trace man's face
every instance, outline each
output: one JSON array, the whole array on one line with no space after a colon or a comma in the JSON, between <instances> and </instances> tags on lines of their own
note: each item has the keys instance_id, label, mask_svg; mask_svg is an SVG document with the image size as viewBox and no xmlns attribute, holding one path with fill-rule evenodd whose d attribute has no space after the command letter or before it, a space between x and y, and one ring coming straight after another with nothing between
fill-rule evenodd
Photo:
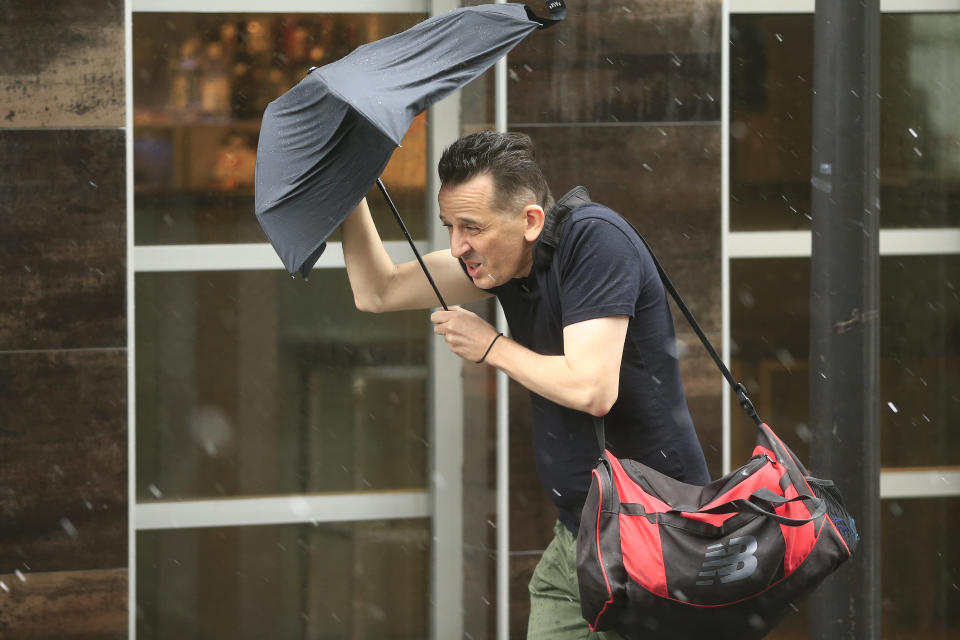
<instances>
[{"instance_id":1,"label":"man's face","mask_svg":"<svg viewBox=\"0 0 960 640\"><path fill-rule=\"evenodd\" d=\"M493 208L494 181L489 174L481 174L462 184L442 187L438 196L441 222L448 228L452 255L462 260L475 285L482 289L488 289L505 283L514 278L528 275L532 265L532 247L541 227L532 230L528 207L514 212L502 212Z\"/></svg>"}]
</instances>

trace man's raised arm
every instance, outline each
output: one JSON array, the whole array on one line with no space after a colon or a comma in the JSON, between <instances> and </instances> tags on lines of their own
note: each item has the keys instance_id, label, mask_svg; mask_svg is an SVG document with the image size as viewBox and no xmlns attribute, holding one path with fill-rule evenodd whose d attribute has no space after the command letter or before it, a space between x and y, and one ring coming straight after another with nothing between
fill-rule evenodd
<instances>
[{"instance_id":1,"label":"man's raised arm","mask_svg":"<svg viewBox=\"0 0 960 640\"><path fill-rule=\"evenodd\" d=\"M357 309L376 313L395 310L432 308L439 305L436 295L416 260L395 265L386 251L372 218L365 198L350 214L341 226L342 246L346 268ZM480 299L489 295L477 288L465 274L449 250L439 250L422 257L447 304L458 304Z\"/></svg>"}]
</instances>

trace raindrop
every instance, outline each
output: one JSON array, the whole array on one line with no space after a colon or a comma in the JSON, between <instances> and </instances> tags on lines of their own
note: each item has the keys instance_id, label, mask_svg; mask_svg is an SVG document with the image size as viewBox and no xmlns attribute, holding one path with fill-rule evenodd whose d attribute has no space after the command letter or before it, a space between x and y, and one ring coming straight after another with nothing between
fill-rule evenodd
<instances>
[{"instance_id":1,"label":"raindrop","mask_svg":"<svg viewBox=\"0 0 960 640\"><path fill-rule=\"evenodd\" d=\"M893 402L888 402L887 404L893 413L898 413L898 409Z\"/></svg>"},{"instance_id":2,"label":"raindrop","mask_svg":"<svg viewBox=\"0 0 960 640\"><path fill-rule=\"evenodd\" d=\"M162 498L163 494L161 490L154 484L149 484L148 489L153 496L158 499Z\"/></svg>"},{"instance_id":3,"label":"raindrop","mask_svg":"<svg viewBox=\"0 0 960 640\"><path fill-rule=\"evenodd\" d=\"M560 492L555 488L553 488L552 491L558 496L562 496L561 492Z\"/></svg>"},{"instance_id":4,"label":"raindrop","mask_svg":"<svg viewBox=\"0 0 960 640\"><path fill-rule=\"evenodd\" d=\"M776 356L780 363L789 371L795 363L795 359L789 351L783 348L776 350Z\"/></svg>"},{"instance_id":5,"label":"raindrop","mask_svg":"<svg viewBox=\"0 0 960 640\"><path fill-rule=\"evenodd\" d=\"M488 519L487 522L490 527L496 529L496 523L491 520Z\"/></svg>"},{"instance_id":6,"label":"raindrop","mask_svg":"<svg viewBox=\"0 0 960 640\"><path fill-rule=\"evenodd\" d=\"M921 151L916 147L914 147L913 150L915 154L919 157L923 157L923 155Z\"/></svg>"},{"instance_id":7,"label":"raindrop","mask_svg":"<svg viewBox=\"0 0 960 640\"><path fill-rule=\"evenodd\" d=\"M921 416L926 422L930 423L931 421L929 417L925 414L922 414Z\"/></svg>"},{"instance_id":8,"label":"raindrop","mask_svg":"<svg viewBox=\"0 0 960 640\"><path fill-rule=\"evenodd\" d=\"M757 629L763 629L765 626L765 622L760 616L756 614L752 614L748 619L748 623L753 627Z\"/></svg>"},{"instance_id":9,"label":"raindrop","mask_svg":"<svg viewBox=\"0 0 960 640\"><path fill-rule=\"evenodd\" d=\"M20 581L25 583L26 582L26 578L22 572L18 569L19 570L15 570L15 575Z\"/></svg>"},{"instance_id":10,"label":"raindrop","mask_svg":"<svg viewBox=\"0 0 960 640\"><path fill-rule=\"evenodd\" d=\"M526 64L523 65L523 66L525 70L529 73L532 73L533 71L532 67L530 65Z\"/></svg>"},{"instance_id":11,"label":"raindrop","mask_svg":"<svg viewBox=\"0 0 960 640\"><path fill-rule=\"evenodd\" d=\"M2 581L0 581L0 589L4 589L2 590L9 593L10 591L9 587Z\"/></svg>"},{"instance_id":12,"label":"raindrop","mask_svg":"<svg viewBox=\"0 0 960 640\"><path fill-rule=\"evenodd\" d=\"M289 506L291 512L298 517L304 518L311 514L311 509L309 503L303 498L295 498L290 501Z\"/></svg>"},{"instance_id":13,"label":"raindrop","mask_svg":"<svg viewBox=\"0 0 960 640\"><path fill-rule=\"evenodd\" d=\"M897 518L901 517L904 513L903 509L897 501L891 501L888 506L890 512L893 516Z\"/></svg>"},{"instance_id":14,"label":"raindrop","mask_svg":"<svg viewBox=\"0 0 960 640\"><path fill-rule=\"evenodd\" d=\"M784 40L782 34L778 33L775 36L778 41L778 42L782 43Z\"/></svg>"},{"instance_id":15,"label":"raindrop","mask_svg":"<svg viewBox=\"0 0 960 640\"><path fill-rule=\"evenodd\" d=\"M78 536L78 531L72 522L68 518L64 517L60 519L60 524L67 534L75 538Z\"/></svg>"},{"instance_id":16,"label":"raindrop","mask_svg":"<svg viewBox=\"0 0 960 640\"><path fill-rule=\"evenodd\" d=\"M793 604L795 603L790 602L789 605L795 612L799 612L799 609Z\"/></svg>"},{"instance_id":17,"label":"raindrop","mask_svg":"<svg viewBox=\"0 0 960 640\"><path fill-rule=\"evenodd\" d=\"M642 165L644 169L645 169L649 172L653 172L653 169L647 163L643 163Z\"/></svg>"},{"instance_id":18,"label":"raindrop","mask_svg":"<svg viewBox=\"0 0 960 640\"><path fill-rule=\"evenodd\" d=\"M233 428L226 414L218 407L211 405L207 405L196 408L191 417L191 429L194 440L202 446L207 455L215 457L233 442Z\"/></svg>"},{"instance_id":19,"label":"raindrop","mask_svg":"<svg viewBox=\"0 0 960 640\"><path fill-rule=\"evenodd\" d=\"M917 132L911 127L912 128L908 128L909 133L915 138L917 138L919 137Z\"/></svg>"}]
</instances>

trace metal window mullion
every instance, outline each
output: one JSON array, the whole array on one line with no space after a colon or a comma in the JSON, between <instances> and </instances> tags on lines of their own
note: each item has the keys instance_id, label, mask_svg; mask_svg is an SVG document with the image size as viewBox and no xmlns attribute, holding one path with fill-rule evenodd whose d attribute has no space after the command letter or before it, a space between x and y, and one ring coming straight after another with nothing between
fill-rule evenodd
<instances>
[{"instance_id":1,"label":"metal window mullion","mask_svg":"<svg viewBox=\"0 0 960 640\"><path fill-rule=\"evenodd\" d=\"M124 0L125 115L126 227L126 264L127 376L126 398L127 402L127 451L128 455L127 492L127 528L128 564L127 569L128 591L127 604L128 612L127 637L131 640L136 640L137 610L136 513L136 391L135 368L135 273L133 261L134 249L134 131L132 13L132 0Z\"/></svg>"},{"instance_id":2,"label":"metal window mullion","mask_svg":"<svg viewBox=\"0 0 960 640\"><path fill-rule=\"evenodd\" d=\"M430 374L429 416L432 519L430 618L431 639L463 638L463 583L464 579L463 540L463 436L464 430L462 360L451 352L442 341L430 340L429 360ZM460 91L429 107L428 121L426 212L428 220L435 221L439 213L436 196L439 186L436 164L445 145L458 137L460 128ZM447 243L445 229L432 222L428 227L431 248L440 248ZM459 0L429 0L429 12L431 16L459 7Z\"/></svg>"},{"instance_id":3,"label":"metal window mullion","mask_svg":"<svg viewBox=\"0 0 960 640\"><path fill-rule=\"evenodd\" d=\"M281 270L283 266L273 247L268 243L245 244L175 245L143 245L134 247L132 253L133 271L140 272L256 270ZM337 242L330 242L313 269L340 269L345 267L341 244ZM384 245L393 262L402 262L413 259L408 243L402 241L386 241Z\"/></svg>"},{"instance_id":4,"label":"metal window mullion","mask_svg":"<svg viewBox=\"0 0 960 640\"><path fill-rule=\"evenodd\" d=\"M730 14L813 14L816 0L728 0L725 5ZM960 0L881 0L881 11L885 13L928 13L960 11Z\"/></svg>"},{"instance_id":5,"label":"metal window mullion","mask_svg":"<svg viewBox=\"0 0 960 640\"><path fill-rule=\"evenodd\" d=\"M730 47L725 44L721 48L721 222L721 306L722 358L725 363L730 363L731 352L730 345L731 336L730 313L730 257L729 252L730 230L730 160L729 156L730 102ZM730 391L725 380L721 379L718 384L722 387L722 429L721 436L722 474L729 473L731 466L732 444ZM729 2L723 2L721 33L721 43L729 43L730 10Z\"/></svg>"},{"instance_id":6,"label":"metal window mullion","mask_svg":"<svg viewBox=\"0 0 960 640\"><path fill-rule=\"evenodd\" d=\"M260 0L130 0L128 4L134 12L193 13L391 13L424 13L427 9L427 0L353 0L346 2L339 0L282 0L271 2Z\"/></svg>"},{"instance_id":7,"label":"metal window mullion","mask_svg":"<svg viewBox=\"0 0 960 640\"><path fill-rule=\"evenodd\" d=\"M299 495L247 498L235 498L137 503L133 519L137 531L189 528L228 527L330 522L349 522L373 520L386 520L430 517L431 512L428 492L420 491L353 492L319 495Z\"/></svg>"},{"instance_id":8,"label":"metal window mullion","mask_svg":"<svg viewBox=\"0 0 960 640\"><path fill-rule=\"evenodd\" d=\"M496 520L497 524L496 547L496 640L508 640L510 600L509 586L510 570L510 554L509 469L509 377L502 371L496 370ZM507 55L495 64L494 93L494 124L497 132L506 132L508 128L508 110ZM509 329L502 306L496 301L496 327L499 332L509 335ZM506 0L496 0L498 5Z\"/></svg>"},{"instance_id":9,"label":"metal window mullion","mask_svg":"<svg viewBox=\"0 0 960 640\"><path fill-rule=\"evenodd\" d=\"M729 255L730 259L748 259L810 257L812 237L810 231L740 231L728 233ZM935 255L946 255L960 253L960 228L917 228L913 229L880 229L880 256Z\"/></svg>"}]
</instances>

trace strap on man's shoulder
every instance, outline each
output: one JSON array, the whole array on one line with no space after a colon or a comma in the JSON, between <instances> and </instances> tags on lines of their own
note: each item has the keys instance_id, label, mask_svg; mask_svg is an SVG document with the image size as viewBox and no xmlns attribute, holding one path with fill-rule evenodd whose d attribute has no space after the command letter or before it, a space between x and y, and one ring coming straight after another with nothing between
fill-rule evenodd
<instances>
[{"instance_id":1,"label":"strap on man's shoulder","mask_svg":"<svg viewBox=\"0 0 960 640\"><path fill-rule=\"evenodd\" d=\"M577 186L558 200L545 216L544 227L534 246L534 269L543 269L550 265L552 261L566 223L573 211L591 202L589 194L585 187Z\"/></svg>"}]
</instances>

